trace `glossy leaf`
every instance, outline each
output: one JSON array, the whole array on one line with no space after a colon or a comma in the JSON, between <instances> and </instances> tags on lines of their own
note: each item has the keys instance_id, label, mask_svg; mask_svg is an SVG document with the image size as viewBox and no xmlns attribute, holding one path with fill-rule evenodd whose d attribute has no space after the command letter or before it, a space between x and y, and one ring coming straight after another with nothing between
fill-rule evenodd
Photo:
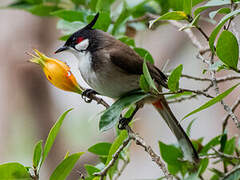
<instances>
[{"instance_id":1,"label":"glossy leaf","mask_svg":"<svg viewBox=\"0 0 240 180\"><path fill-rule=\"evenodd\" d=\"M146 49L142 48L136 48L136 47L132 49L136 50L134 51L138 53L138 55L139 55L143 58L144 58L149 62L153 64L154 64L154 60L152 56Z\"/></svg>"},{"instance_id":2,"label":"glossy leaf","mask_svg":"<svg viewBox=\"0 0 240 180\"><path fill-rule=\"evenodd\" d=\"M115 123L119 120L121 112L128 106L135 103L148 96L150 95L148 94L146 94L141 91L135 92L137 93L130 92L129 95L124 96L116 101L113 105L106 110L101 117L99 124L99 128L101 131L105 131L113 127L114 127Z\"/></svg>"},{"instance_id":3,"label":"glossy leaf","mask_svg":"<svg viewBox=\"0 0 240 180\"><path fill-rule=\"evenodd\" d=\"M209 17L212 19L214 19L217 14L227 14L231 12L231 9L229 8L221 8L215 11L213 11L209 13Z\"/></svg>"},{"instance_id":4,"label":"glossy leaf","mask_svg":"<svg viewBox=\"0 0 240 180\"><path fill-rule=\"evenodd\" d=\"M95 25L94 26L95 29L99 29L105 31L107 31L111 23L111 21L110 12L101 12L99 15L99 17ZM87 16L87 19L88 23L91 22L95 15L96 14Z\"/></svg>"},{"instance_id":5,"label":"glossy leaf","mask_svg":"<svg viewBox=\"0 0 240 180\"><path fill-rule=\"evenodd\" d=\"M57 11L55 10L59 10L59 8L55 6L45 5L34 5L36 6L32 6L32 7L27 9L29 12L35 15L40 16L50 16L52 12Z\"/></svg>"},{"instance_id":6,"label":"glossy leaf","mask_svg":"<svg viewBox=\"0 0 240 180\"><path fill-rule=\"evenodd\" d=\"M202 175L204 173L208 166L209 160L206 158L205 158L201 160L198 171L198 175Z\"/></svg>"},{"instance_id":7,"label":"glossy leaf","mask_svg":"<svg viewBox=\"0 0 240 180\"><path fill-rule=\"evenodd\" d=\"M110 10L111 4L115 1L113 0L99 0L95 1L96 3L96 12L109 12Z\"/></svg>"},{"instance_id":8,"label":"glossy leaf","mask_svg":"<svg viewBox=\"0 0 240 180\"><path fill-rule=\"evenodd\" d=\"M27 170L24 166L18 163L7 163L5 164L1 164L0 167L0 179L5 180L15 180L20 179L29 180L33 179L30 176L30 175Z\"/></svg>"},{"instance_id":9,"label":"glossy leaf","mask_svg":"<svg viewBox=\"0 0 240 180\"><path fill-rule=\"evenodd\" d=\"M239 84L236 84L236 85L230 88L216 97L212 99L198 108L191 112L185 116L184 116L183 120L184 119L190 116L191 115L201 111L215 104L220 101L232 92Z\"/></svg>"},{"instance_id":10,"label":"glossy leaf","mask_svg":"<svg viewBox=\"0 0 240 180\"><path fill-rule=\"evenodd\" d=\"M33 167L36 168L38 167L40 160L42 156L42 142L44 141L41 140L37 142L34 149L33 162Z\"/></svg>"},{"instance_id":11,"label":"glossy leaf","mask_svg":"<svg viewBox=\"0 0 240 180\"><path fill-rule=\"evenodd\" d=\"M184 12L188 15L191 15L192 5L192 0L184 0L183 7Z\"/></svg>"},{"instance_id":12,"label":"glossy leaf","mask_svg":"<svg viewBox=\"0 0 240 180\"><path fill-rule=\"evenodd\" d=\"M128 135L127 131L123 130L117 137L112 144L111 148L110 148L107 160L105 164L107 165L111 160L113 155L114 155L114 154L122 144L125 139L126 139Z\"/></svg>"},{"instance_id":13,"label":"glossy leaf","mask_svg":"<svg viewBox=\"0 0 240 180\"><path fill-rule=\"evenodd\" d=\"M140 88L145 92L149 92L150 90L148 83L144 75L141 75L140 78L139 85L140 83Z\"/></svg>"},{"instance_id":14,"label":"glossy leaf","mask_svg":"<svg viewBox=\"0 0 240 180\"><path fill-rule=\"evenodd\" d=\"M224 153L227 154L232 155L234 152L236 144L236 137L234 137L232 138L226 142L225 148L224 149Z\"/></svg>"},{"instance_id":15,"label":"glossy leaf","mask_svg":"<svg viewBox=\"0 0 240 180\"><path fill-rule=\"evenodd\" d=\"M83 153L83 152L79 153L76 153L69 156L62 161L56 168L52 174L50 178L50 180L65 180L72 170L74 166L80 157Z\"/></svg>"},{"instance_id":16,"label":"glossy leaf","mask_svg":"<svg viewBox=\"0 0 240 180\"><path fill-rule=\"evenodd\" d=\"M147 66L147 61L144 57L143 70L143 74L145 78L145 79L147 82L150 88L150 90L154 90L153 91L158 93L158 90L156 86L154 81L151 76Z\"/></svg>"},{"instance_id":17,"label":"glossy leaf","mask_svg":"<svg viewBox=\"0 0 240 180\"><path fill-rule=\"evenodd\" d=\"M180 65L172 71L168 79L168 87L171 91L175 92L178 91L179 87L179 81L182 73L183 67L182 63L181 65Z\"/></svg>"},{"instance_id":18,"label":"glossy leaf","mask_svg":"<svg viewBox=\"0 0 240 180\"><path fill-rule=\"evenodd\" d=\"M211 7L216 7L224 5L231 4L231 0L211 0L209 1L205 4L201 6L194 11L194 15L196 16L197 15L203 11Z\"/></svg>"},{"instance_id":19,"label":"glossy leaf","mask_svg":"<svg viewBox=\"0 0 240 180\"><path fill-rule=\"evenodd\" d=\"M228 20L234 16L239 14L240 13L240 9L236 9L238 10L233 11L222 18L218 24L212 32L209 38L209 45L212 51L215 51L214 47L214 43L217 36L219 32L223 26Z\"/></svg>"},{"instance_id":20,"label":"glossy leaf","mask_svg":"<svg viewBox=\"0 0 240 180\"><path fill-rule=\"evenodd\" d=\"M237 70L237 66L239 57L239 49L238 42L235 36L230 31L224 30L221 34L219 38L217 43L216 50L217 55L222 62L223 62L230 67L236 70Z\"/></svg>"},{"instance_id":21,"label":"glossy leaf","mask_svg":"<svg viewBox=\"0 0 240 180\"><path fill-rule=\"evenodd\" d=\"M116 20L113 27L112 32L113 35L116 35L119 30L120 27L126 22L128 18L131 14L130 10L129 10L127 5L125 1L124 2L124 3L122 11Z\"/></svg>"},{"instance_id":22,"label":"glossy leaf","mask_svg":"<svg viewBox=\"0 0 240 180\"><path fill-rule=\"evenodd\" d=\"M211 140L201 149L200 154L204 155L213 147L220 144L220 140L221 136L216 136L218 137L215 137Z\"/></svg>"},{"instance_id":23,"label":"glossy leaf","mask_svg":"<svg viewBox=\"0 0 240 180\"><path fill-rule=\"evenodd\" d=\"M42 160L40 166L42 165L42 164L45 160L48 155L49 151L50 151L52 146L59 131L64 119L65 119L66 115L73 109L70 109L68 110L61 115L60 117L51 129L49 133L44 147Z\"/></svg>"},{"instance_id":24,"label":"glossy leaf","mask_svg":"<svg viewBox=\"0 0 240 180\"><path fill-rule=\"evenodd\" d=\"M55 16L70 22L76 21L80 21L84 22L85 13L82 11L65 10L64 10L58 10L60 11L55 11L51 13L51 15Z\"/></svg>"},{"instance_id":25,"label":"glossy leaf","mask_svg":"<svg viewBox=\"0 0 240 180\"><path fill-rule=\"evenodd\" d=\"M188 19L187 14L182 11L172 11L170 12L169 12L163 15L156 19L149 22L149 28L151 28L154 23L160 20L186 20Z\"/></svg>"},{"instance_id":26,"label":"glossy leaf","mask_svg":"<svg viewBox=\"0 0 240 180\"><path fill-rule=\"evenodd\" d=\"M101 170L96 167L91 165L85 164L84 166L89 176L93 176L93 174L100 171Z\"/></svg>"},{"instance_id":27,"label":"glossy leaf","mask_svg":"<svg viewBox=\"0 0 240 180\"><path fill-rule=\"evenodd\" d=\"M232 169L230 173L226 173L228 174L226 175L221 179L224 180L239 180L240 178L240 166L236 166L233 170Z\"/></svg>"},{"instance_id":28,"label":"glossy leaf","mask_svg":"<svg viewBox=\"0 0 240 180\"><path fill-rule=\"evenodd\" d=\"M98 143L94 145L89 148L88 147L88 151L97 155L103 156L107 156L109 153L110 148L112 144L111 143L103 142L102 143Z\"/></svg>"},{"instance_id":29,"label":"glossy leaf","mask_svg":"<svg viewBox=\"0 0 240 180\"><path fill-rule=\"evenodd\" d=\"M183 26L183 27L178 30L181 31L185 30L189 28L194 28L198 26L198 22L200 17L200 14L199 14L196 16L195 17L191 23L186 25L187 26Z\"/></svg>"},{"instance_id":30,"label":"glossy leaf","mask_svg":"<svg viewBox=\"0 0 240 180\"><path fill-rule=\"evenodd\" d=\"M183 156L183 155L180 149L176 147L173 145L169 145L162 143L164 142L159 142L159 145L161 156L163 159L167 164L176 165L177 163L181 163L178 159L182 158Z\"/></svg>"},{"instance_id":31,"label":"glossy leaf","mask_svg":"<svg viewBox=\"0 0 240 180\"><path fill-rule=\"evenodd\" d=\"M124 43L128 45L129 46L135 47L135 43L134 39L130 38L127 36L123 36L118 39L119 40Z\"/></svg>"}]
</instances>

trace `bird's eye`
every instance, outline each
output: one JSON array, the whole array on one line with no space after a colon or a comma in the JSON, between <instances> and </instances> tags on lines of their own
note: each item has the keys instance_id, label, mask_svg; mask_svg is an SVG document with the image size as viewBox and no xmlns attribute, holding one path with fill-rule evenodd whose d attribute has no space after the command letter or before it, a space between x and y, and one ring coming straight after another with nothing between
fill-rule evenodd
<instances>
[{"instance_id":1,"label":"bird's eye","mask_svg":"<svg viewBox=\"0 0 240 180\"><path fill-rule=\"evenodd\" d=\"M78 37L76 41L77 43L77 44L84 40L84 38L82 37Z\"/></svg>"}]
</instances>

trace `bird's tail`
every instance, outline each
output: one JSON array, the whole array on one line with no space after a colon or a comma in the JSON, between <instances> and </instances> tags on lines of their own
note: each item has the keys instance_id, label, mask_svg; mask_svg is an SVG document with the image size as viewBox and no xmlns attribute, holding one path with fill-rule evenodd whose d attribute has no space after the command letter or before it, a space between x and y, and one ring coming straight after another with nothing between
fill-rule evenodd
<instances>
[{"instance_id":1,"label":"bird's tail","mask_svg":"<svg viewBox=\"0 0 240 180\"><path fill-rule=\"evenodd\" d=\"M189 138L181 126L178 121L175 117L170 108L165 98L163 96L161 99L154 102L153 105L161 115L173 133L177 139L181 149L183 151L184 157L185 159L190 161L194 163L196 163L200 160L199 159L198 155Z\"/></svg>"}]
</instances>

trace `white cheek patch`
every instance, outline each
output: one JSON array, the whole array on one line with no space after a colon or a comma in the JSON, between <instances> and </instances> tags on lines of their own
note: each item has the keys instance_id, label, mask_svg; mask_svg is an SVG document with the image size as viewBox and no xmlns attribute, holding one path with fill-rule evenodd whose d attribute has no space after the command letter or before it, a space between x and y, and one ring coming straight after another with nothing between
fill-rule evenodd
<instances>
[{"instance_id":1,"label":"white cheek patch","mask_svg":"<svg viewBox=\"0 0 240 180\"><path fill-rule=\"evenodd\" d=\"M82 50L86 50L88 48L89 44L89 40L87 39L86 39L82 41L75 46L76 49L80 51Z\"/></svg>"}]
</instances>

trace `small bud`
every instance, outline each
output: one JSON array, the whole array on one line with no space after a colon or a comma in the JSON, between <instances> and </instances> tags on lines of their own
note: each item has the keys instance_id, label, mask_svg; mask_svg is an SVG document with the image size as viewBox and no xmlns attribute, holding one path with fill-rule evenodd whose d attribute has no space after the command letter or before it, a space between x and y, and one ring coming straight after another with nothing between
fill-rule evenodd
<instances>
[{"instance_id":1,"label":"small bud","mask_svg":"<svg viewBox=\"0 0 240 180\"><path fill-rule=\"evenodd\" d=\"M27 53L33 57L30 61L39 64L42 68L44 73L47 78L52 84L58 88L62 89L62 90L74 92L81 94L82 93L82 89L78 83L77 83L76 79L70 70L69 66L66 65L66 64L59 60L47 57L36 49L34 49L36 55L34 55L29 53Z\"/></svg>"}]
</instances>

